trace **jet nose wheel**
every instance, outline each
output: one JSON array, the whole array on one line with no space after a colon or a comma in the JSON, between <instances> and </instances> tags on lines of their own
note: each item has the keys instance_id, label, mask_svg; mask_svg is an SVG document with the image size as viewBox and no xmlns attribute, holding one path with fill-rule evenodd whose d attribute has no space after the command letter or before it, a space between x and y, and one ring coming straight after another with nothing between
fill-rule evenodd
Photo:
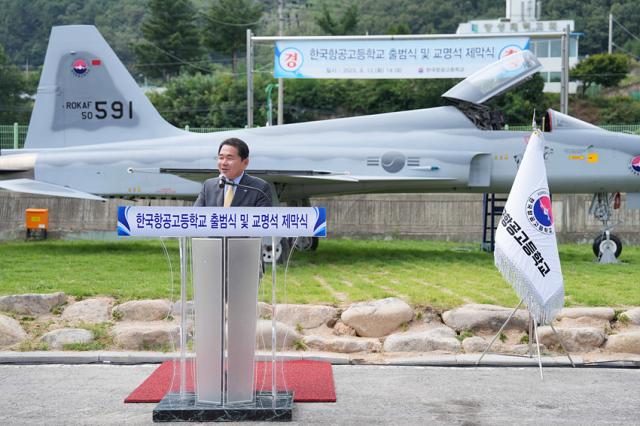
<instances>
[{"instance_id":1,"label":"jet nose wheel","mask_svg":"<svg viewBox=\"0 0 640 426\"><path fill-rule=\"evenodd\" d=\"M296 242L295 247L298 251L304 252L309 251L316 251L319 242L317 237L298 237Z\"/></svg>"},{"instance_id":2,"label":"jet nose wheel","mask_svg":"<svg viewBox=\"0 0 640 426\"><path fill-rule=\"evenodd\" d=\"M592 248L595 256L599 258L601 254L607 251L614 253L616 259L620 256L622 249L622 243L620 239L614 234L609 234L609 240L606 239L605 235L600 235L595 238Z\"/></svg>"}]
</instances>

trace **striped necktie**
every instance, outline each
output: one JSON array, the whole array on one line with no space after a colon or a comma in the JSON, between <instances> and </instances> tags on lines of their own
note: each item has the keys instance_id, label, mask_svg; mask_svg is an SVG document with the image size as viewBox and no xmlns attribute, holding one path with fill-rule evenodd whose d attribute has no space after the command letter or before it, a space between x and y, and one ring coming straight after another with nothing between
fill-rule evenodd
<instances>
[{"instance_id":1,"label":"striped necktie","mask_svg":"<svg viewBox=\"0 0 640 426\"><path fill-rule=\"evenodd\" d=\"M223 207L229 207L231 206L234 195L233 187L229 186L227 186L225 195Z\"/></svg>"}]
</instances>

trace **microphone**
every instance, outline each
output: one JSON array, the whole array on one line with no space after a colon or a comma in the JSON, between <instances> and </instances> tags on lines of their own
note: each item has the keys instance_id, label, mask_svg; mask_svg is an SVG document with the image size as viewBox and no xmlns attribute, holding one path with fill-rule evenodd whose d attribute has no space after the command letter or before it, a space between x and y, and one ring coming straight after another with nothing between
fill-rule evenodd
<instances>
[{"instance_id":1,"label":"microphone","mask_svg":"<svg viewBox=\"0 0 640 426\"><path fill-rule=\"evenodd\" d=\"M227 179L225 176L221 175L219 178L219 180L218 184L219 188L223 188L226 185L238 187L246 189L248 189L260 192L266 199L270 199L270 198L264 191L259 188L242 184L236 183L232 181Z\"/></svg>"}]
</instances>

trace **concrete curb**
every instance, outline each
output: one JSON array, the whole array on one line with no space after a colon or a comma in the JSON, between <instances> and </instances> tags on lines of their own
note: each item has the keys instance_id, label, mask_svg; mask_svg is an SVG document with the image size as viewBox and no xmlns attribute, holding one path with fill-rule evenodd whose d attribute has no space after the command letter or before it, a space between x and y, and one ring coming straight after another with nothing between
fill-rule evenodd
<instances>
[{"instance_id":1,"label":"concrete curb","mask_svg":"<svg viewBox=\"0 0 640 426\"><path fill-rule=\"evenodd\" d=\"M0 351L0 364L94 364L98 363L130 365L137 364L148 364L161 363L165 361L179 358L179 353L143 352L90 351L85 352L55 351L16 352L8 351ZM278 360L315 360L329 362L334 365L347 365L351 363L348 355L319 353L313 352L284 352L277 355ZM271 353L260 352L256 354L256 359L262 361L271 360Z\"/></svg>"},{"instance_id":2,"label":"concrete curb","mask_svg":"<svg viewBox=\"0 0 640 426\"><path fill-rule=\"evenodd\" d=\"M436 355L413 355L391 354L370 359L358 355L312 352L282 352L277 354L277 360L313 360L329 362L333 365L366 365L456 367L538 367L538 361L536 357L490 354L486 355L479 366L475 365L481 354ZM157 364L179 357L179 353L140 352L123 352L107 351L85 352L54 351L22 352L0 351L0 364L68 364L112 364L120 365ZM640 368L640 359L606 359L591 361L586 361L582 356L572 356L577 367ZM572 367L566 356L542 356L542 367ZM256 356L256 360L265 361L271 359L271 354L266 352L259 352Z\"/></svg>"}]
</instances>

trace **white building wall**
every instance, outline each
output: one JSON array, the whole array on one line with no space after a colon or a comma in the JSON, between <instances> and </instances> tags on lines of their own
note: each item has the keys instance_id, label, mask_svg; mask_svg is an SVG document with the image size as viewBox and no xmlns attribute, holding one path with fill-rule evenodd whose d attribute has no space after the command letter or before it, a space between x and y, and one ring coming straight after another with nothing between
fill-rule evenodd
<instances>
[{"instance_id":1,"label":"white building wall","mask_svg":"<svg viewBox=\"0 0 640 426\"><path fill-rule=\"evenodd\" d=\"M539 3L535 0L506 0L506 18L512 22L524 22L535 21L537 16L536 9L536 4Z\"/></svg>"}]
</instances>

